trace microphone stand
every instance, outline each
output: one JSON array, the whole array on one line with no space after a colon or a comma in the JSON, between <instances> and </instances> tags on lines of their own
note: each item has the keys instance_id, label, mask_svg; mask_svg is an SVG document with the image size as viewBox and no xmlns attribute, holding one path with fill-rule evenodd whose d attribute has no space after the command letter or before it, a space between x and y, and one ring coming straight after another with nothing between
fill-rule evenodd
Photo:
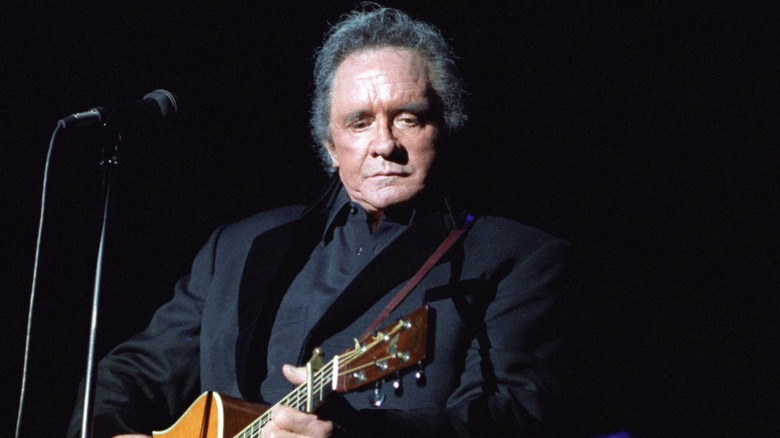
<instances>
[{"instance_id":1,"label":"microphone stand","mask_svg":"<svg viewBox=\"0 0 780 438\"><path fill-rule=\"evenodd\" d=\"M120 134L116 134L116 138L110 151L106 152L106 146L102 150L102 159L100 163L103 167L103 198L104 202L101 232L99 242L96 265L89 336L82 415L81 432L81 438L90 438L92 426L93 401L95 389L94 379L95 375L95 349L97 334L98 310L102 279L102 270L111 191L111 183L119 161L119 154L122 138Z\"/></svg>"}]
</instances>

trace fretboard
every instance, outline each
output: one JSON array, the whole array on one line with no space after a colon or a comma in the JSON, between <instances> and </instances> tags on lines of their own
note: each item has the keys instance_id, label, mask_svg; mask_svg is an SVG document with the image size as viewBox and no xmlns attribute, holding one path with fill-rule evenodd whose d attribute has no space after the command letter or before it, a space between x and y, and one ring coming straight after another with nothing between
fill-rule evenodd
<instances>
[{"instance_id":1,"label":"fretboard","mask_svg":"<svg viewBox=\"0 0 780 438\"><path fill-rule=\"evenodd\" d=\"M294 408L304 412L312 412L324 402L326 398L333 390L332 384L334 380L334 370L338 370L338 356L334 356L334 358L326 364L319 370L312 372L310 381L302 383L270 409L264 413L233 438L256 438L260 437L261 430L271 419L271 413L274 407L282 405Z\"/></svg>"},{"instance_id":2,"label":"fretboard","mask_svg":"<svg viewBox=\"0 0 780 438\"><path fill-rule=\"evenodd\" d=\"M330 393L337 391L342 393L352 391L377 381L421 361L426 355L427 305L402 318L394 325L355 341L355 347L335 356L328 363L322 364L322 353L316 348L314 356L307 364L306 381L298 386L275 405L259 417L233 438L259 438L264 426L271 421L271 412L276 406L283 405L304 412L311 413L322 404Z\"/></svg>"}]
</instances>

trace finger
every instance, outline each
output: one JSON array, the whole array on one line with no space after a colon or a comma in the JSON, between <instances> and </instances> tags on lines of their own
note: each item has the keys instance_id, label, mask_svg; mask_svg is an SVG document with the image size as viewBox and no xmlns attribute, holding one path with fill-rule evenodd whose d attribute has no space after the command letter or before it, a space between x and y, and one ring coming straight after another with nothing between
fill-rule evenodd
<instances>
[{"instance_id":1,"label":"finger","mask_svg":"<svg viewBox=\"0 0 780 438\"><path fill-rule=\"evenodd\" d=\"M283 375L287 378L287 380L296 385L306 382L306 369L303 367L295 367L286 363L282 368Z\"/></svg>"},{"instance_id":2,"label":"finger","mask_svg":"<svg viewBox=\"0 0 780 438\"><path fill-rule=\"evenodd\" d=\"M271 415L272 421L275 427L284 430L297 434L309 437L329 437L334 427L330 421L324 421L320 419L315 415L302 412L295 409L280 405L273 408Z\"/></svg>"}]
</instances>

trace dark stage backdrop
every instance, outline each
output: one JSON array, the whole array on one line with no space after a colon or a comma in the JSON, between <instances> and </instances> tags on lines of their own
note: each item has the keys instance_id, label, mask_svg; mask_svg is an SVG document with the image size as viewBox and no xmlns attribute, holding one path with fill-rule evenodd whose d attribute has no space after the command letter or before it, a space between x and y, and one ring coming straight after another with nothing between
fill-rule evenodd
<instances>
[{"instance_id":1,"label":"dark stage backdrop","mask_svg":"<svg viewBox=\"0 0 780 438\"><path fill-rule=\"evenodd\" d=\"M582 437L623 430L638 436L763 436L780 434L778 307L780 303L778 212L778 40L775 10L745 2L643 2L627 6L578 2L478 2L422 1L390 4L439 26L455 47L469 91L470 124L451 147L458 172L451 188L472 210L504 214L571 240L582 254L582 318L571 326L580 336L581 357L574 361L587 407L572 408ZM122 2L28 2L4 6L0 19L0 147L2 240L0 285L3 299L1 436L11 436L16 414L44 159L49 136L59 118L104 103L136 99L159 87L179 95L181 114L169 127L136 132L123 149L109 229L98 345L99 355L144 326L155 308L170 298L172 287L215 227L274 206L311 201L326 181L311 150L307 126L313 51L330 24L353 6L353 2L246 4L143 0ZM38 300L36 304L24 436L59 436L64 434L84 365L101 204L100 130L64 134L53 158Z\"/></svg>"}]
</instances>

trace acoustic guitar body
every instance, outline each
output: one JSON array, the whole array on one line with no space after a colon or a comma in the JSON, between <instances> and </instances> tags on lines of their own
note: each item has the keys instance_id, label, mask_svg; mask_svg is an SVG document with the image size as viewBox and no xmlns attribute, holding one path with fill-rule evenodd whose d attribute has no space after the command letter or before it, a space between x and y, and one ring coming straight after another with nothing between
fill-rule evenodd
<instances>
[{"instance_id":1,"label":"acoustic guitar body","mask_svg":"<svg viewBox=\"0 0 780 438\"><path fill-rule=\"evenodd\" d=\"M235 436L269 408L265 406L222 395L215 392L207 392L202 394L174 424L166 430L153 432L153 436L157 438L230 438Z\"/></svg>"},{"instance_id":2,"label":"acoustic guitar body","mask_svg":"<svg viewBox=\"0 0 780 438\"><path fill-rule=\"evenodd\" d=\"M355 347L336 356L327 364L322 363L322 352L317 348L312 358L307 364L307 382L302 383L281 400L278 404L295 407L305 412L312 412L323 403L330 392L346 393L362 387L417 364L421 364L426 354L428 307L423 306L403 318L379 331L375 331L357 340ZM206 392L199 397L179 419L176 423L166 430L153 432L153 436L159 438L256 438L260 436L261 429L270 419L269 407L226 396L222 396L215 392Z\"/></svg>"}]
</instances>

